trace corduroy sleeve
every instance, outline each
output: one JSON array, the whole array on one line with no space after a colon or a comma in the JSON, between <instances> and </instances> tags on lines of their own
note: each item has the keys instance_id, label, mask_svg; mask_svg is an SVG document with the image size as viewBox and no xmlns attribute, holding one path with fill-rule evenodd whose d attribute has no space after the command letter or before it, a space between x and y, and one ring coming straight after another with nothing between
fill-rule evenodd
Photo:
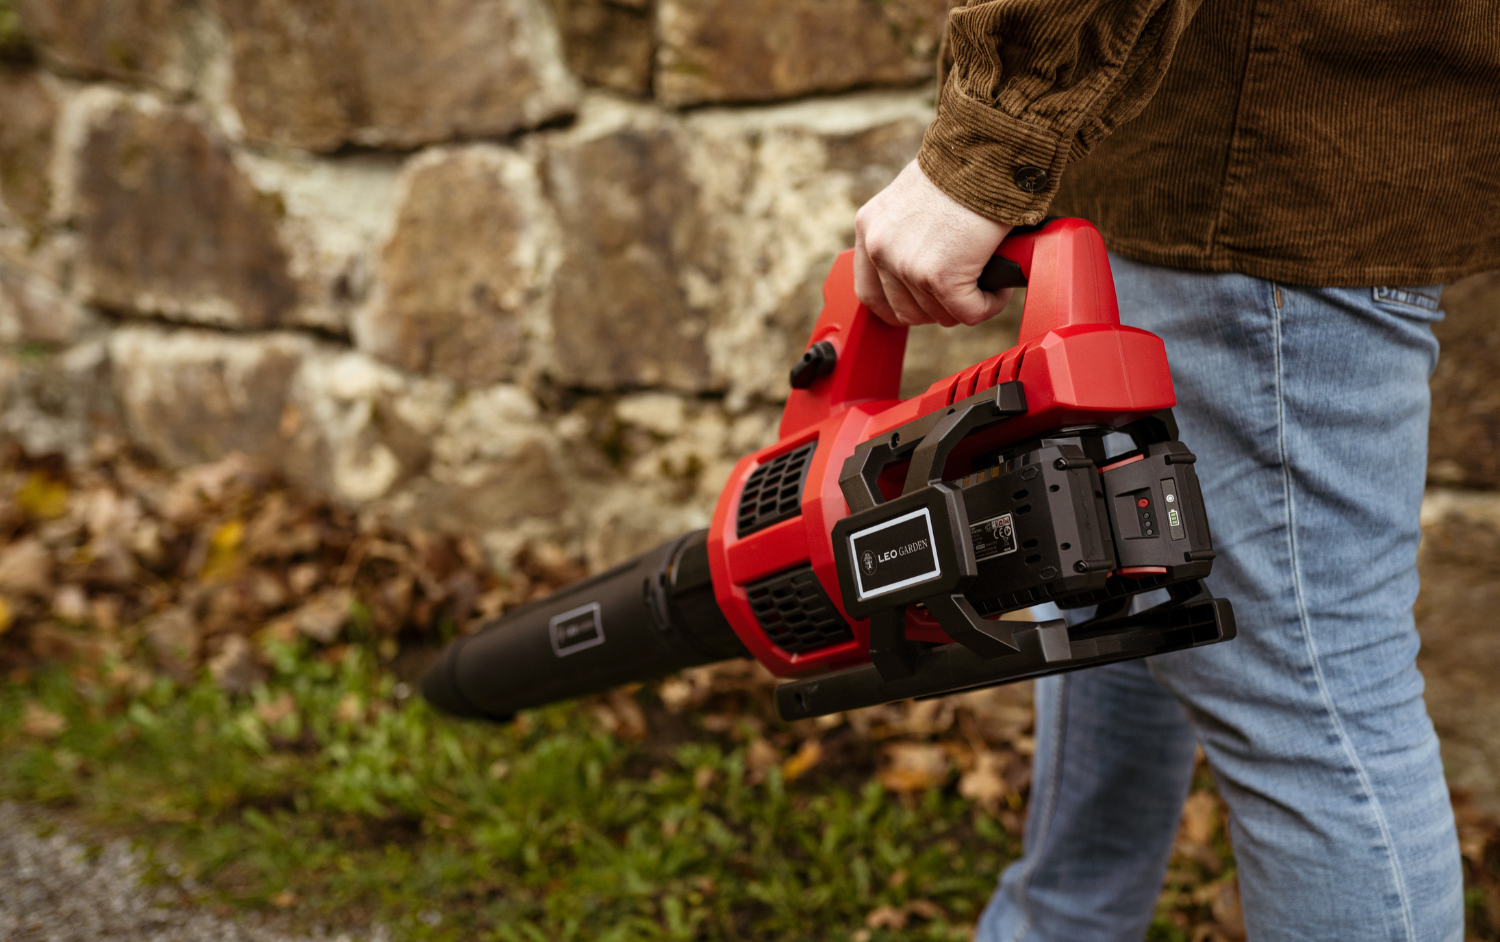
<instances>
[{"instance_id":1,"label":"corduroy sleeve","mask_svg":"<svg viewBox=\"0 0 1500 942\"><path fill-rule=\"evenodd\" d=\"M1037 223L1044 217L1068 162L1081 158L1114 128L1138 114L1160 84L1178 40L1202 0L983 0L952 10L941 56L937 118L928 128L918 158L922 170L940 189L979 214L1010 225Z\"/></svg>"}]
</instances>

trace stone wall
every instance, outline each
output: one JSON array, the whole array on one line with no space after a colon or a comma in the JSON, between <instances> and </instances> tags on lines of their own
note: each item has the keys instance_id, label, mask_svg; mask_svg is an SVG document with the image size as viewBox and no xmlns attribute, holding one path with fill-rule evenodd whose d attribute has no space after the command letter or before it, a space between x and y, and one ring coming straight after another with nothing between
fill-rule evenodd
<instances>
[{"instance_id":1,"label":"stone wall","mask_svg":"<svg viewBox=\"0 0 1500 942\"><path fill-rule=\"evenodd\" d=\"M835 254L851 243L854 210L914 155L932 111L930 80L947 0L440 0L418 7L395 0L0 0L0 431L30 451L85 461L100 441L127 439L169 465L185 466L242 450L308 486L413 525L476 530L500 569L524 543L544 543L601 567L706 520L733 460L773 438L787 371L819 309L819 286ZM1436 377L1422 621L1432 701L1458 783L1481 790L1500 811L1500 738L1487 733L1500 703L1485 681L1500 665L1492 596L1500 538L1500 279L1492 274L1450 288ZM914 332L904 383L909 392L1011 344L1016 308L980 330Z\"/></svg>"}]
</instances>

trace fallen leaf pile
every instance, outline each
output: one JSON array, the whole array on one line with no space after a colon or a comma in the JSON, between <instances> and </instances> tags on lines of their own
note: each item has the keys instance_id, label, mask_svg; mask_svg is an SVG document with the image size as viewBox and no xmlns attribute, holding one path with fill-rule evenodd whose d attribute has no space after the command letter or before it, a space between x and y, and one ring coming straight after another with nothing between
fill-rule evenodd
<instances>
[{"instance_id":1,"label":"fallen leaf pile","mask_svg":"<svg viewBox=\"0 0 1500 942\"><path fill-rule=\"evenodd\" d=\"M264 676L263 641L303 636L330 650L352 641L371 644L389 661L410 641L432 646L447 636L472 629L507 606L579 574L566 558L523 559L516 577L502 582L491 573L472 538L397 528L291 489L253 461L238 454L173 475L154 468L123 451L115 451L83 469L25 460L13 451L0 456L0 669L19 677L41 660L68 661L81 679L115 685L144 685L157 672L185 681L206 667L223 689L242 693Z\"/></svg>"}]
</instances>

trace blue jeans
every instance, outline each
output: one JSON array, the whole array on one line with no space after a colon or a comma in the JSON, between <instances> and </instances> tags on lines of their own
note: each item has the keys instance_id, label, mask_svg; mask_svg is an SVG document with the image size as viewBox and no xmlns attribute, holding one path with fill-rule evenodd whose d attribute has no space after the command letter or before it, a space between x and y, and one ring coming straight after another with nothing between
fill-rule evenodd
<instances>
[{"instance_id":1,"label":"blue jeans","mask_svg":"<svg viewBox=\"0 0 1500 942\"><path fill-rule=\"evenodd\" d=\"M1024 856L1007 869L979 927L982 942L1141 940L1151 919L1193 770L1195 742L1202 746L1227 806L1248 935L1251 941L1462 940L1463 912L1460 856L1435 733L1425 710L1413 614L1429 406L1428 379L1438 354L1430 324L1438 319L1437 288L1310 288L1275 284L1243 275L1190 273L1112 257L1123 320L1164 338L1175 380L1181 437L1195 453L1218 555L1208 585L1235 605L1239 636L1224 644L1043 679L1037 686L1036 754Z\"/></svg>"}]
</instances>

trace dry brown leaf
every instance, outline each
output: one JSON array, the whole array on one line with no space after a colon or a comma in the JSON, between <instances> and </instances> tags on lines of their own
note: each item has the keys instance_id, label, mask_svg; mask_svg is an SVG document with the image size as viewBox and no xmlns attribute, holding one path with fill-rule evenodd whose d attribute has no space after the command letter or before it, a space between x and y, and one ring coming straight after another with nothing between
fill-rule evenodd
<instances>
[{"instance_id":1,"label":"dry brown leaf","mask_svg":"<svg viewBox=\"0 0 1500 942\"><path fill-rule=\"evenodd\" d=\"M1247 937L1237 879L1229 879L1222 884L1212 900L1211 909L1214 918L1226 937L1234 942L1243 942Z\"/></svg>"},{"instance_id":2,"label":"dry brown leaf","mask_svg":"<svg viewBox=\"0 0 1500 942\"><path fill-rule=\"evenodd\" d=\"M256 715L265 723L269 725L275 725L293 714L297 707L296 702L290 692L283 691L276 699L258 704L255 709Z\"/></svg>"},{"instance_id":3,"label":"dry brown leaf","mask_svg":"<svg viewBox=\"0 0 1500 942\"><path fill-rule=\"evenodd\" d=\"M154 566L160 563L165 555L165 546L163 545L161 525L157 521L148 519L144 521L132 531L126 544L128 549L145 564Z\"/></svg>"},{"instance_id":4,"label":"dry brown leaf","mask_svg":"<svg viewBox=\"0 0 1500 942\"><path fill-rule=\"evenodd\" d=\"M64 717L48 709L35 701L28 701L25 706L21 726L23 733L30 736L43 739L54 739L67 729L68 723Z\"/></svg>"},{"instance_id":5,"label":"dry brown leaf","mask_svg":"<svg viewBox=\"0 0 1500 942\"><path fill-rule=\"evenodd\" d=\"M593 708L594 716L607 733L618 738L634 741L643 741L649 731L645 716L639 705L629 693L623 690L616 690L608 694L603 702L596 703Z\"/></svg>"},{"instance_id":6,"label":"dry brown leaf","mask_svg":"<svg viewBox=\"0 0 1500 942\"><path fill-rule=\"evenodd\" d=\"M68 510L69 491L67 485L39 472L33 472L16 494L16 503L27 515L39 520L49 520L63 516Z\"/></svg>"},{"instance_id":7,"label":"dry brown leaf","mask_svg":"<svg viewBox=\"0 0 1500 942\"><path fill-rule=\"evenodd\" d=\"M882 905L871 911L865 919L865 927L872 930L879 929L904 929L909 919L907 910L887 905Z\"/></svg>"},{"instance_id":8,"label":"dry brown leaf","mask_svg":"<svg viewBox=\"0 0 1500 942\"><path fill-rule=\"evenodd\" d=\"M71 584L58 587L53 596L52 605L52 613L63 620L76 623L86 621L90 615L87 597L80 586Z\"/></svg>"},{"instance_id":9,"label":"dry brown leaf","mask_svg":"<svg viewBox=\"0 0 1500 942\"><path fill-rule=\"evenodd\" d=\"M1483 867L1485 854L1490 842L1489 835L1478 829L1466 829L1460 821L1459 832L1459 843L1461 854L1470 864L1476 867Z\"/></svg>"},{"instance_id":10,"label":"dry brown leaf","mask_svg":"<svg viewBox=\"0 0 1500 942\"><path fill-rule=\"evenodd\" d=\"M979 804L992 813L1009 792L1004 776L1008 762L1005 754L986 750L976 754L974 766L961 777L959 784L959 795Z\"/></svg>"},{"instance_id":11,"label":"dry brown leaf","mask_svg":"<svg viewBox=\"0 0 1500 942\"><path fill-rule=\"evenodd\" d=\"M264 569L255 569L246 574L245 583L250 599L260 608L270 610L279 608L291 601L286 587L275 574Z\"/></svg>"},{"instance_id":12,"label":"dry brown leaf","mask_svg":"<svg viewBox=\"0 0 1500 942\"><path fill-rule=\"evenodd\" d=\"M715 733L727 733L736 728L740 721L739 717L733 714L725 713L704 714L700 719L700 723L704 730Z\"/></svg>"},{"instance_id":13,"label":"dry brown leaf","mask_svg":"<svg viewBox=\"0 0 1500 942\"><path fill-rule=\"evenodd\" d=\"M1191 794L1185 802L1181 823L1180 836L1187 841L1204 846L1210 845L1219 827L1221 813L1219 799L1212 792L1199 791Z\"/></svg>"},{"instance_id":14,"label":"dry brown leaf","mask_svg":"<svg viewBox=\"0 0 1500 942\"><path fill-rule=\"evenodd\" d=\"M620 727L616 734L623 738L635 741L643 741L650 732L645 715L639 704L631 693L619 688L609 694L609 704L619 721Z\"/></svg>"},{"instance_id":15,"label":"dry brown leaf","mask_svg":"<svg viewBox=\"0 0 1500 942\"><path fill-rule=\"evenodd\" d=\"M191 614L182 606L175 606L154 614L143 624L143 631L147 644L160 667L181 681L189 679L197 664L201 643L200 629Z\"/></svg>"},{"instance_id":16,"label":"dry brown leaf","mask_svg":"<svg viewBox=\"0 0 1500 942\"><path fill-rule=\"evenodd\" d=\"M66 628L55 623L43 623L33 627L31 633L31 650L39 659L93 665L100 665L105 658L106 648L104 641L94 633Z\"/></svg>"},{"instance_id":17,"label":"dry brown leaf","mask_svg":"<svg viewBox=\"0 0 1500 942\"><path fill-rule=\"evenodd\" d=\"M335 710L334 716L338 721L348 724L360 723L364 716L364 706L361 696L351 691L343 694Z\"/></svg>"},{"instance_id":18,"label":"dry brown leaf","mask_svg":"<svg viewBox=\"0 0 1500 942\"><path fill-rule=\"evenodd\" d=\"M333 588L323 592L297 609L292 615L294 623L301 633L322 644L332 644L350 620L350 608L354 597L347 588Z\"/></svg>"},{"instance_id":19,"label":"dry brown leaf","mask_svg":"<svg viewBox=\"0 0 1500 942\"><path fill-rule=\"evenodd\" d=\"M674 714L682 712L690 703L693 693L693 687L688 681L679 676L672 676L662 681L658 688L658 695L667 711Z\"/></svg>"},{"instance_id":20,"label":"dry brown leaf","mask_svg":"<svg viewBox=\"0 0 1500 942\"><path fill-rule=\"evenodd\" d=\"M814 722L817 727L824 730L834 729L842 725L846 722L845 714L841 712L827 714L815 718Z\"/></svg>"},{"instance_id":21,"label":"dry brown leaf","mask_svg":"<svg viewBox=\"0 0 1500 942\"><path fill-rule=\"evenodd\" d=\"M808 739L802 743L797 752L782 763L781 768L783 779L787 782L793 782L815 766L823 758L823 751L820 742L815 739Z\"/></svg>"},{"instance_id":22,"label":"dry brown leaf","mask_svg":"<svg viewBox=\"0 0 1500 942\"><path fill-rule=\"evenodd\" d=\"M884 750L887 764L877 775L884 788L899 793L916 793L940 786L946 778L949 770L949 759L942 746L926 743L899 742L887 745Z\"/></svg>"},{"instance_id":23,"label":"dry brown leaf","mask_svg":"<svg viewBox=\"0 0 1500 942\"><path fill-rule=\"evenodd\" d=\"M288 572L287 580L289 588L293 594L299 597L307 595L318 583L322 576L322 568L315 563L302 563L291 568Z\"/></svg>"},{"instance_id":24,"label":"dry brown leaf","mask_svg":"<svg viewBox=\"0 0 1500 942\"><path fill-rule=\"evenodd\" d=\"M207 665L211 675L219 687L227 692L237 694L247 692L266 676L264 670L257 660L249 642L241 635L233 634L226 637L219 652L210 659Z\"/></svg>"},{"instance_id":25,"label":"dry brown leaf","mask_svg":"<svg viewBox=\"0 0 1500 942\"><path fill-rule=\"evenodd\" d=\"M12 594L48 598L52 592L52 577L53 561L52 554L38 538L29 537L0 549L0 589Z\"/></svg>"},{"instance_id":26,"label":"dry brown leaf","mask_svg":"<svg viewBox=\"0 0 1500 942\"><path fill-rule=\"evenodd\" d=\"M233 519L218 526L209 540L205 561L199 575L200 580L209 581L231 578L237 573L243 562L241 548L244 541L244 522L238 519Z\"/></svg>"},{"instance_id":27,"label":"dry brown leaf","mask_svg":"<svg viewBox=\"0 0 1500 942\"><path fill-rule=\"evenodd\" d=\"M946 917L945 911L933 901L923 898L919 898L908 901L905 907L908 913L920 916L925 919L934 920Z\"/></svg>"},{"instance_id":28,"label":"dry brown leaf","mask_svg":"<svg viewBox=\"0 0 1500 942\"><path fill-rule=\"evenodd\" d=\"M103 678L105 683L115 689L127 691L133 694L138 694L149 688L152 682L152 678L149 672L128 663L115 663L107 667Z\"/></svg>"},{"instance_id":29,"label":"dry brown leaf","mask_svg":"<svg viewBox=\"0 0 1500 942\"><path fill-rule=\"evenodd\" d=\"M114 595L107 595L91 599L89 605L89 614L95 627L107 634L112 634L120 627L121 599Z\"/></svg>"},{"instance_id":30,"label":"dry brown leaf","mask_svg":"<svg viewBox=\"0 0 1500 942\"><path fill-rule=\"evenodd\" d=\"M780 756L775 746L762 737L757 736L750 741L747 748L746 761L750 772L749 781L753 784L763 781L768 771L780 763Z\"/></svg>"}]
</instances>

